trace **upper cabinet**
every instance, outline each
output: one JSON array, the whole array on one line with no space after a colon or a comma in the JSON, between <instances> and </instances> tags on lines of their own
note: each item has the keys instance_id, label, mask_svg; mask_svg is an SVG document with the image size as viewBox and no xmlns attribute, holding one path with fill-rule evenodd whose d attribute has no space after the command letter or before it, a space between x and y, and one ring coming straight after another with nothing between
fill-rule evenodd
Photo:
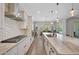
<instances>
[{"instance_id":1,"label":"upper cabinet","mask_svg":"<svg viewBox=\"0 0 79 59\"><path fill-rule=\"evenodd\" d=\"M21 10L19 3L5 3L5 16L13 19L17 21L23 21L24 17L23 13L25 12Z\"/></svg>"}]
</instances>

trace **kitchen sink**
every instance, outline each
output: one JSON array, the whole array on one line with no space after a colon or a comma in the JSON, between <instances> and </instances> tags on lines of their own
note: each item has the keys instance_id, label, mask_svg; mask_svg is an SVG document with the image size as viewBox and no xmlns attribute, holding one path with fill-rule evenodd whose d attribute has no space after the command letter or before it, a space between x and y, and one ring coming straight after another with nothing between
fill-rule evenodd
<instances>
[{"instance_id":1,"label":"kitchen sink","mask_svg":"<svg viewBox=\"0 0 79 59\"><path fill-rule=\"evenodd\" d=\"M20 35L12 38L8 39L7 39L3 41L0 42L2 43L16 43L20 41L21 40L23 40L21 39L27 36L24 35Z\"/></svg>"}]
</instances>

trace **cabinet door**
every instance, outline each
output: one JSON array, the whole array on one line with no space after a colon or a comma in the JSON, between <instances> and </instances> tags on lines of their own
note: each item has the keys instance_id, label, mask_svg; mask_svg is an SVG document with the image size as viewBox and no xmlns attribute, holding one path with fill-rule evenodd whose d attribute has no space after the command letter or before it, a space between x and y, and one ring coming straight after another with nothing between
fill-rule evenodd
<instances>
[{"instance_id":1,"label":"cabinet door","mask_svg":"<svg viewBox=\"0 0 79 59\"><path fill-rule=\"evenodd\" d=\"M26 39L25 37L25 42L26 42L25 46L24 50L25 48L25 52L26 54L29 48L30 42L30 41L28 37Z\"/></svg>"},{"instance_id":2,"label":"cabinet door","mask_svg":"<svg viewBox=\"0 0 79 59\"><path fill-rule=\"evenodd\" d=\"M18 55L24 55L25 51L24 52L24 47L23 43L20 43L18 46Z\"/></svg>"},{"instance_id":3,"label":"cabinet door","mask_svg":"<svg viewBox=\"0 0 79 59\"><path fill-rule=\"evenodd\" d=\"M45 50L47 55L49 55L49 47L48 42L46 38L44 38L44 44Z\"/></svg>"},{"instance_id":4,"label":"cabinet door","mask_svg":"<svg viewBox=\"0 0 79 59\"><path fill-rule=\"evenodd\" d=\"M57 53L55 48L49 43L49 55L56 55Z\"/></svg>"},{"instance_id":5,"label":"cabinet door","mask_svg":"<svg viewBox=\"0 0 79 59\"><path fill-rule=\"evenodd\" d=\"M13 48L9 51L4 54L6 55L17 55L17 46Z\"/></svg>"},{"instance_id":6,"label":"cabinet door","mask_svg":"<svg viewBox=\"0 0 79 59\"><path fill-rule=\"evenodd\" d=\"M22 39L25 40L19 44L18 45L18 55L22 55L26 54L31 45L32 41L31 43L31 38L30 37L26 37Z\"/></svg>"},{"instance_id":7,"label":"cabinet door","mask_svg":"<svg viewBox=\"0 0 79 59\"><path fill-rule=\"evenodd\" d=\"M27 39L27 48L28 50L31 44L31 40L29 36Z\"/></svg>"},{"instance_id":8,"label":"cabinet door","mask_svg":"<svg viewBox=\"0 0 79 59\"><path fill-rule=\"evenodd\" d=\"M25 40L23 41L19 44L18 45L18 55L24 55L26 53L25 50L26 45L26 41ZM24 39L25 39L25 38L24 37Z\"/></svg>"},{"instance_id":9,"label":"cabinet door","mask_svg":"<svg viewBox=\"0 0 79 59\"><path fill-rule=\"evenodd\" d=\"M5 14L8 15L9 14L13 14L15 10L15 8L14 10L15 4L13 3L5 3Z\"/></svg>"},{"instance_id":10,"label":"cabinet door","mask_svg":"<svg viewBox=\"0 0 79 59\"><path fill-rule=\"evenodd\" d=\"M29 36L26 40L26 46L25 48L26 54L29 49L33 41L34 40L30 37Z\"/></svg>"}]
</instances>

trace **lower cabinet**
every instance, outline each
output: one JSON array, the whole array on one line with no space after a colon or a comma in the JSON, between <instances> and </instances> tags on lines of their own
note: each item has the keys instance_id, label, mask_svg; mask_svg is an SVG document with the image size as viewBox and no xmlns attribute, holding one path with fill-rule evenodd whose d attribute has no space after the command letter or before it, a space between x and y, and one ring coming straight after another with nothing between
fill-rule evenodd
<instances>
[{"instance_id":1,"label":"lower cabinet","mask_svg":"<svg viewBox=\"0 0 79 59\"><path fill-rule=\"evenodd\" d=\"M56 54L56 50L50 43L49 46L49 55L56 55L57 53Z\"/></svg>"},{"instance_id":2,"label":"lower cabinet","mask_svg":"<svg viewBox=\"0 0 79 59\"><path fill-rule=\"evenodd\" d=\"M57 53L55 48L50 44L48 40L44 38L44 45L46 52L47 55L56 55Z\"/></svg>"},{"instance_id":3,"label":"lower cabinet","mask_svg":"<svg viewBox=\"0 0 79 59\"><path fill-rule=\"evenodd\" d=\"M18 55L24 55L25 53L26 42L26 38L24 41L18 44Z\"/></svg>"},{"instance_id":4,"label":"lower cabinet","mask_svg":"<svg viewBox=\"0 0 79 59\"><path fill-rule=\"evenodd\" d=\"M5 53L5 55L17 55L17 46L13 47L12 49Z\"/></svg>"},{"instance_id":5,"label":"lower cabinet","mask_svg":"<svg viewBox=\"0 0 79 59\"><path fill-rule=\"evenodd\" d=\"M28 37L26 43L27 43L25 49L26 53L28 51L33 41L32 37Z\"/></svg>"},{"instance_id":6,"label":"lower cabinet","mask_svg":"<svg viewBox=\"0 0 79 59\"><path fill-rule=\"evenodd\" d=\"M32 41L33 41L31 37L26 37L22 39L24 40L19 43L14 47L12 49L5 53L5 55L25 55L30 47L32 43Z\"/></svg>"},{"instance_id":7,"label":"lower cabinet","mask_svg":"<svg viewBox=\"0 0 79 59\"><path fill-rule=\"evenodd\" d=\"M18 55L25 55L27 52L31 44L31 42L30 37L23 38L24 42L23 40L19 45L18 43Z\"/></svg>"}]
</instances>

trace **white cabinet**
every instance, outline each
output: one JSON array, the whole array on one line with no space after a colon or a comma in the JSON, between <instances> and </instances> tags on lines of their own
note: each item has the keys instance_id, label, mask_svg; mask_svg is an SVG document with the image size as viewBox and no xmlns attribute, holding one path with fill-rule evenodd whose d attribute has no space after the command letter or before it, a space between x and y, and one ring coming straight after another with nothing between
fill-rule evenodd
<instances>
[{"instance_id":1,"label":"white cabinet","mask_svg":"<svg viewBox=\"0 0 79 59\"><path fill-rule=\"evenodd\" d=\"M24 55L26 53L25 50L25 49L27 42L26 43L27 38L23 38L23 41L18 44L18 55Z\"/></svg>"},{"instance_id":2,"label":"white cabinet","mask_svg":"<svg viewBox=\"0 0 79 59\"><path fill-rule=\"evenodd\" d=\"M10 17L10 18L15 17L16 12L15 7L15 3L5 3L5 16Z\"/></svg>"},{"instance_id":3,"label":"white cabinet","mask_svg":"<svg viewBox=\"0 0 79 59\"><path fill-rule=\"evenodd\" d=\"M49 41L44 37L43 40L44 38L44 44L45 50L47 55L56 55L57 53L56 49L52 46L54 45L51 45Z\"/></svg>"},{"instance_id":4,"label":"white cabinet","mask_svg":"<svg viewBox=\"0 0 79 59\"><path fill-rule=\"evenodd\" d=\"M13 19L17 21L23 21L22 16L23 18L23 14L21 13L23 13L20 9L19 3L5 3L5 16L6 16Z\"/></svg>"},{"instance_id":5,"label":"white cabinet","mask_svg":"<svg viewBox=\"0 0 79 59\"><path fill-rule=\"evenodd\" d=\"M31 45L33 41L31 38L32 37L27 37L23 38L23 41L18 44L18 55L22 55L26 54Z\"/></svg>"},{"instance_id":6,"label":"white cabinet","mask_svg":"<svg viewBox=\"0 0 79 59\"><path fill-rule=\"evenodd\" d=\"M49 52L48 50L49 54L50 55L56 55L57 53L55 48L49 43Z\"/></svg>"},{"instance_id":7,"label":"white cabinet","mask_svg":"<svg viewBox=\"0 0 79 59\"><path fill-rule=\"evenodd\" d=\"M44 41L44 45L45 49L47 55L49 55L49 50L48 43L47 39L43 36Z\"/></svg>"},{"instance_id":8,"label":"white cabinet","mask_svg":"<svg viewBox=\"0 0 79 59\"><path fill-rule=\"evenodd\" d=\"M33 41L33 38L31 37L27 37L25 49L26 54L27 53Z\"/></svg>"},{"instance_id":9,"label":"white cabinet","mask_svg":"<svg viewBox=\"0 0 79 59\"><path fill-rule=\"evenodd\" d=\"M5 55L17 55L17 46L13 47L12 49L5 53Z\"/></svg>"},{"instance_id":10,"label":"white cabinet","mask_svg":"<svg viewBox=\"0 0 79 59\"><path fill-rule=\"evenodd\" d=\"M31 41L29 36L27 39L26 49L25 47L26 51L27 52L31 45Z\"/></svg>"},{"instance_id":11,"label":"white cabinet","mask_svg":"<svg viewBox=\"0 0 79 59\"><path fill-rule=\"evenodd\" d=\"M23 42L19 44L18 47L18 55L24 55L25 51L24 50L24 46L25 46Z\"/></svg>"}]
</instances>

